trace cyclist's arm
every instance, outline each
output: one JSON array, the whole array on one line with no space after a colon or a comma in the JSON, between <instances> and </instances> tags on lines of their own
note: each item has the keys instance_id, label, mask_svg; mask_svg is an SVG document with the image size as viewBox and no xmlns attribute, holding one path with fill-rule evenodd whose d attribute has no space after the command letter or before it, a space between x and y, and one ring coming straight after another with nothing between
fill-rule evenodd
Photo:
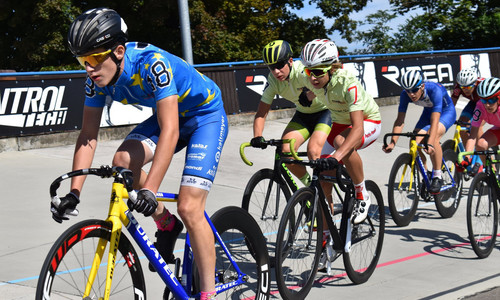
<instances>
[{"instance_id":1,"label":"cyclist's arm","mask_svg":"<svg viewBox=\"0 0 500 300\"><path fill-rule=\"evenodd\" d=\"M84 106L82 127L76 142L75 150L73 160L73 170L90 168L93 160L97 144L98 135L103 108L101 107L96 107ZM79 196L85 180L86 176L77 176L71 178L71 192L72 192Z\"/></svg>"},{"instance_id":2,"label":"cyclist's arm","mask_svg":"<svg viewBox=\"0 0 500 300\"><path fill-rule=\"evenodd\" d=\"M394 122L393 126L392 133L401 133L403 130L404 126L404 122L406 114L406 112L398 112L397 118ZM383 151L388 153L392 151L392 150L395 146L399 138L399 136L392 136L390 141L387 147L383 147Z\"/></svg>"},{"instance_id":3,"label":"cyclist's arm","mask_svg":"<svg viewBox=\"0 0 500 300\"><path fill-rule=\"evenodd\" d=\"M155 193L157 192L160 185L170 164L175 151L176 145L179 138L179 125L178 102L178 95L172 95L157 101L157 111L158 123L160 127L160 134L150 170L142 187L150 190Z\"/></svg>"},{"instance_id":4,"label":"cyclist's arm","mask_svg":"<svg viewBox=\"0 0 500 300\"><path fill-rule=\"evenodd\" d=\"M332 156L339 161L347 154L358 147L361 140L362 140L364 133L364 111L360 110L350 112L350 118L352 123L352 127L344 142L342 144L335 152Z\"/></svg>"},{"instance_id":5,"label":"cyclist's arm","mask_svg":"<svg viewBox=\"0 0 500 300\"><path fill-rule=\"evenodd\" d=\"M260 100L256 114L254 119L253 128L254 137L263 136L263 133L265 125L265 121L271 106L271 105L261 101Z\"/></svg>"},{"instance_id":6,"label":"cyclist's arm","mask_svg":"<svg viewBox=\"0 0 500 300\"><path fill-rule=\"evenodd\" d=\"M477 140L479 131L481 127L471 126L470 131L470 135L466 143L465 147L465 151L473 151ZM484 125L484 120L481 125L481 126Z\"/></svg>"}]
</instances>

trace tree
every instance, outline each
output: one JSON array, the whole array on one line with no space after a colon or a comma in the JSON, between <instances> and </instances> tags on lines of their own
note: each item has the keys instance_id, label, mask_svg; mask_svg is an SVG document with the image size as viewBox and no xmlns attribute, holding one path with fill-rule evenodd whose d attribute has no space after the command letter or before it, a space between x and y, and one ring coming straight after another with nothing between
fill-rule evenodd
<instances>
[{"instance_id":1,"label":"tree","mask_svg":"<svg viewBox=\"0 0 500 300\"><path fill-rule=\"evenodd\" d=\"M472 48L491 47L500 45L500 1L496 0L459 0L455 1L437 0L390 0L390 3L395 6L397 11L401 14L417 9L421 9L425 12L421 15L421 21L418 25L421 29L426 31L431 38L431 42L434 49L453 49Z\"/></svg>"}]
</instances>

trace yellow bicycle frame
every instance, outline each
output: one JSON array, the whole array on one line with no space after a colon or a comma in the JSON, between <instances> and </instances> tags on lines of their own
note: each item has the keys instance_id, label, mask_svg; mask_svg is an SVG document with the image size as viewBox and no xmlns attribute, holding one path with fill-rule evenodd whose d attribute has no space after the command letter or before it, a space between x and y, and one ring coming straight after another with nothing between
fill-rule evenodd
<instances>
[{"instance_id":1,"label":"yellow bicycle frame","mask_svg":"<svg viewBox=\"0 0 500 300\"><path fill-rule=\"evenodd\" d=\"M123 225L127 227L130 221L127 216L126 213L129 209L124 200L129 198L128 193L123 183L113 182L110 199L108 216L105 221L112 223L112 230L110 240L106 277L104 300L109 299L117 252ZM84 298L88 297L90 293L99 268L101 264L107 244L107 239L101 238L98 243L95 255L94 257L83 297ZM167 198L157 197L157 200L174 202L177 200Z\"/></svg>"},{"instance_id":2,"label":"yellow bicycle frame","mask_svg":"<svg viewBox=\"0 0 500 300\"><path fill-rule=\"evenodd\" d=\"M411 170L410 175L413 174L415 166L415 161L418 154L418 150L419 146L415 140L410 140L410 146L409 153L411 157ZM399 184L398 189L400 189L404 180L404 174L406 174L406 172L408 165L405 165ZM409 190L412 190L413 180L413 176L411 176L410 181Z\"/></svg>"}]
</instances>

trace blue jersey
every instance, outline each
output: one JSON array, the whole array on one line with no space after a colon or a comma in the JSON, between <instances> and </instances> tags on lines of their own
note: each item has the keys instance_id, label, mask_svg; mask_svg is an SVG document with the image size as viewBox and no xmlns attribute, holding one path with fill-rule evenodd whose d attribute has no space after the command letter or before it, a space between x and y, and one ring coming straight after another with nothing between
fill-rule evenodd
<instances>
[{"instance_id":1,"label":"blue jersey","mask_svg":"<svg viewBox=\"0 0 500 300\"><path fill-rule=\"evenodd\" d=\"M429 115L433 112L438 112L442 114L446 111L455 110L452 99L448 94L446 88L439 83L434 82L430 81L426 81L423 96L418 100L414 102L411 100L406 91L402 91L400 97L400 101L398 111L401 112L407 112L408 104L412 102L417 105L424 107L422 115Z\"/></svg>"},{"instance_id":2,"label":"blue jersey","mask_svg":"<svg viewBox=\"0 0 500 300\"><path fill-rule=\"evenodd\" d=\"M106 96L110 96L114 101L118 101L124 104L137 104L149 107L156 108L156 102L169 96L178 95L179 117L189 117L217 111L223 108L220 89L212 80L199 72L192 66L180 58L150 44L137 42L126 43L126 50L123 71L115 85L102 88L95 85L88 76L86 82L86 96L85 105L93 107L104 107Z\"/></svg>"}]
</instances>

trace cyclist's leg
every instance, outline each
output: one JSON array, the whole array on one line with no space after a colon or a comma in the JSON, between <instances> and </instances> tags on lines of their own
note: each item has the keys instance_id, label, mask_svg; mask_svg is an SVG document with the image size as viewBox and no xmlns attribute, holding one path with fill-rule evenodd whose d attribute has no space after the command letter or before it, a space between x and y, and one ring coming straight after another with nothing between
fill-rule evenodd
<instances>
[{"instance_id":1,"label":"cyclist's leg","mask_svg":"<svg viewBox=\"0 0 500 300\"><path fill-rule=\"evenodd\" d=\"M288 124L284 131L282 135L282 139L295 139L295 151L298 151L299 147L309 138L310 132L304 124L304 113L296 112ZM296 164L287 164L287 167L293 175L294 174L298 178L305 184L309 183L306 177L307 173L305 166L300 165ZM283 152L290 152L290 144L283 144Z\"/></svg>"},{"instance_id":2,"label":"cyclist's leg","mask_svg":"<svg viewBox=\"0 0 500 300\"><path fill-rule=\"evenodd\" d=\"M227 136L227 118L223 109L206 115L188 118L181 120L180 139L187 145L185 165L181 182L178 203L178 211L189 233L195 259L200 275L200 287L202 292L210 292L215 291L215 261L214 238L209 225L204 215L205 203L218 167L221 152Z\"/></svg>"},{"instance_id":3,"label":"cyclist's leg","mask_svg":"<svg viewBox=\"0 0 500 300\"><path fill-rule=\"evenodd\" d=\"M308 127L311 127L312 134L309 140L307 148L308 158L312 160L320 158L321 152L322 154L322 149L326 141L328 136L331 131L331 114L329 110L325 110L319 112L315 114L316 116L314 120L310 120Z\"/></svg>"},{"instance_id":4,"label":"cyclist's leg","mask_svg":"<svg viewBox=\"0 0 500 300\"><path fill-rule=\"evenodd\" d=\"M472 118L473 112L475 108L476 102L472 101L469 101L462 111L458 120L462 122L469 122ZM464 131L459 132L463 143L465 145L469 137L469 132L464 130ZM478 136L481 136L482 132L482 128L481 126L480 131L481 131Z\"/></svg>"},{"instance_id":5,"label":"cyclist's leg","mask_svg":"<svg viewBox=\"0 0 500 300\"><path fill-rule=\"evenodd\" d=\"M484 134L480 136L476 143L476 150L479 151L483 151L500 144L500 127L495 126L487 130ZM482 154L481 159L483 162L486 161L484 155L483 156Z\"/></svg>"}]
</instances>

